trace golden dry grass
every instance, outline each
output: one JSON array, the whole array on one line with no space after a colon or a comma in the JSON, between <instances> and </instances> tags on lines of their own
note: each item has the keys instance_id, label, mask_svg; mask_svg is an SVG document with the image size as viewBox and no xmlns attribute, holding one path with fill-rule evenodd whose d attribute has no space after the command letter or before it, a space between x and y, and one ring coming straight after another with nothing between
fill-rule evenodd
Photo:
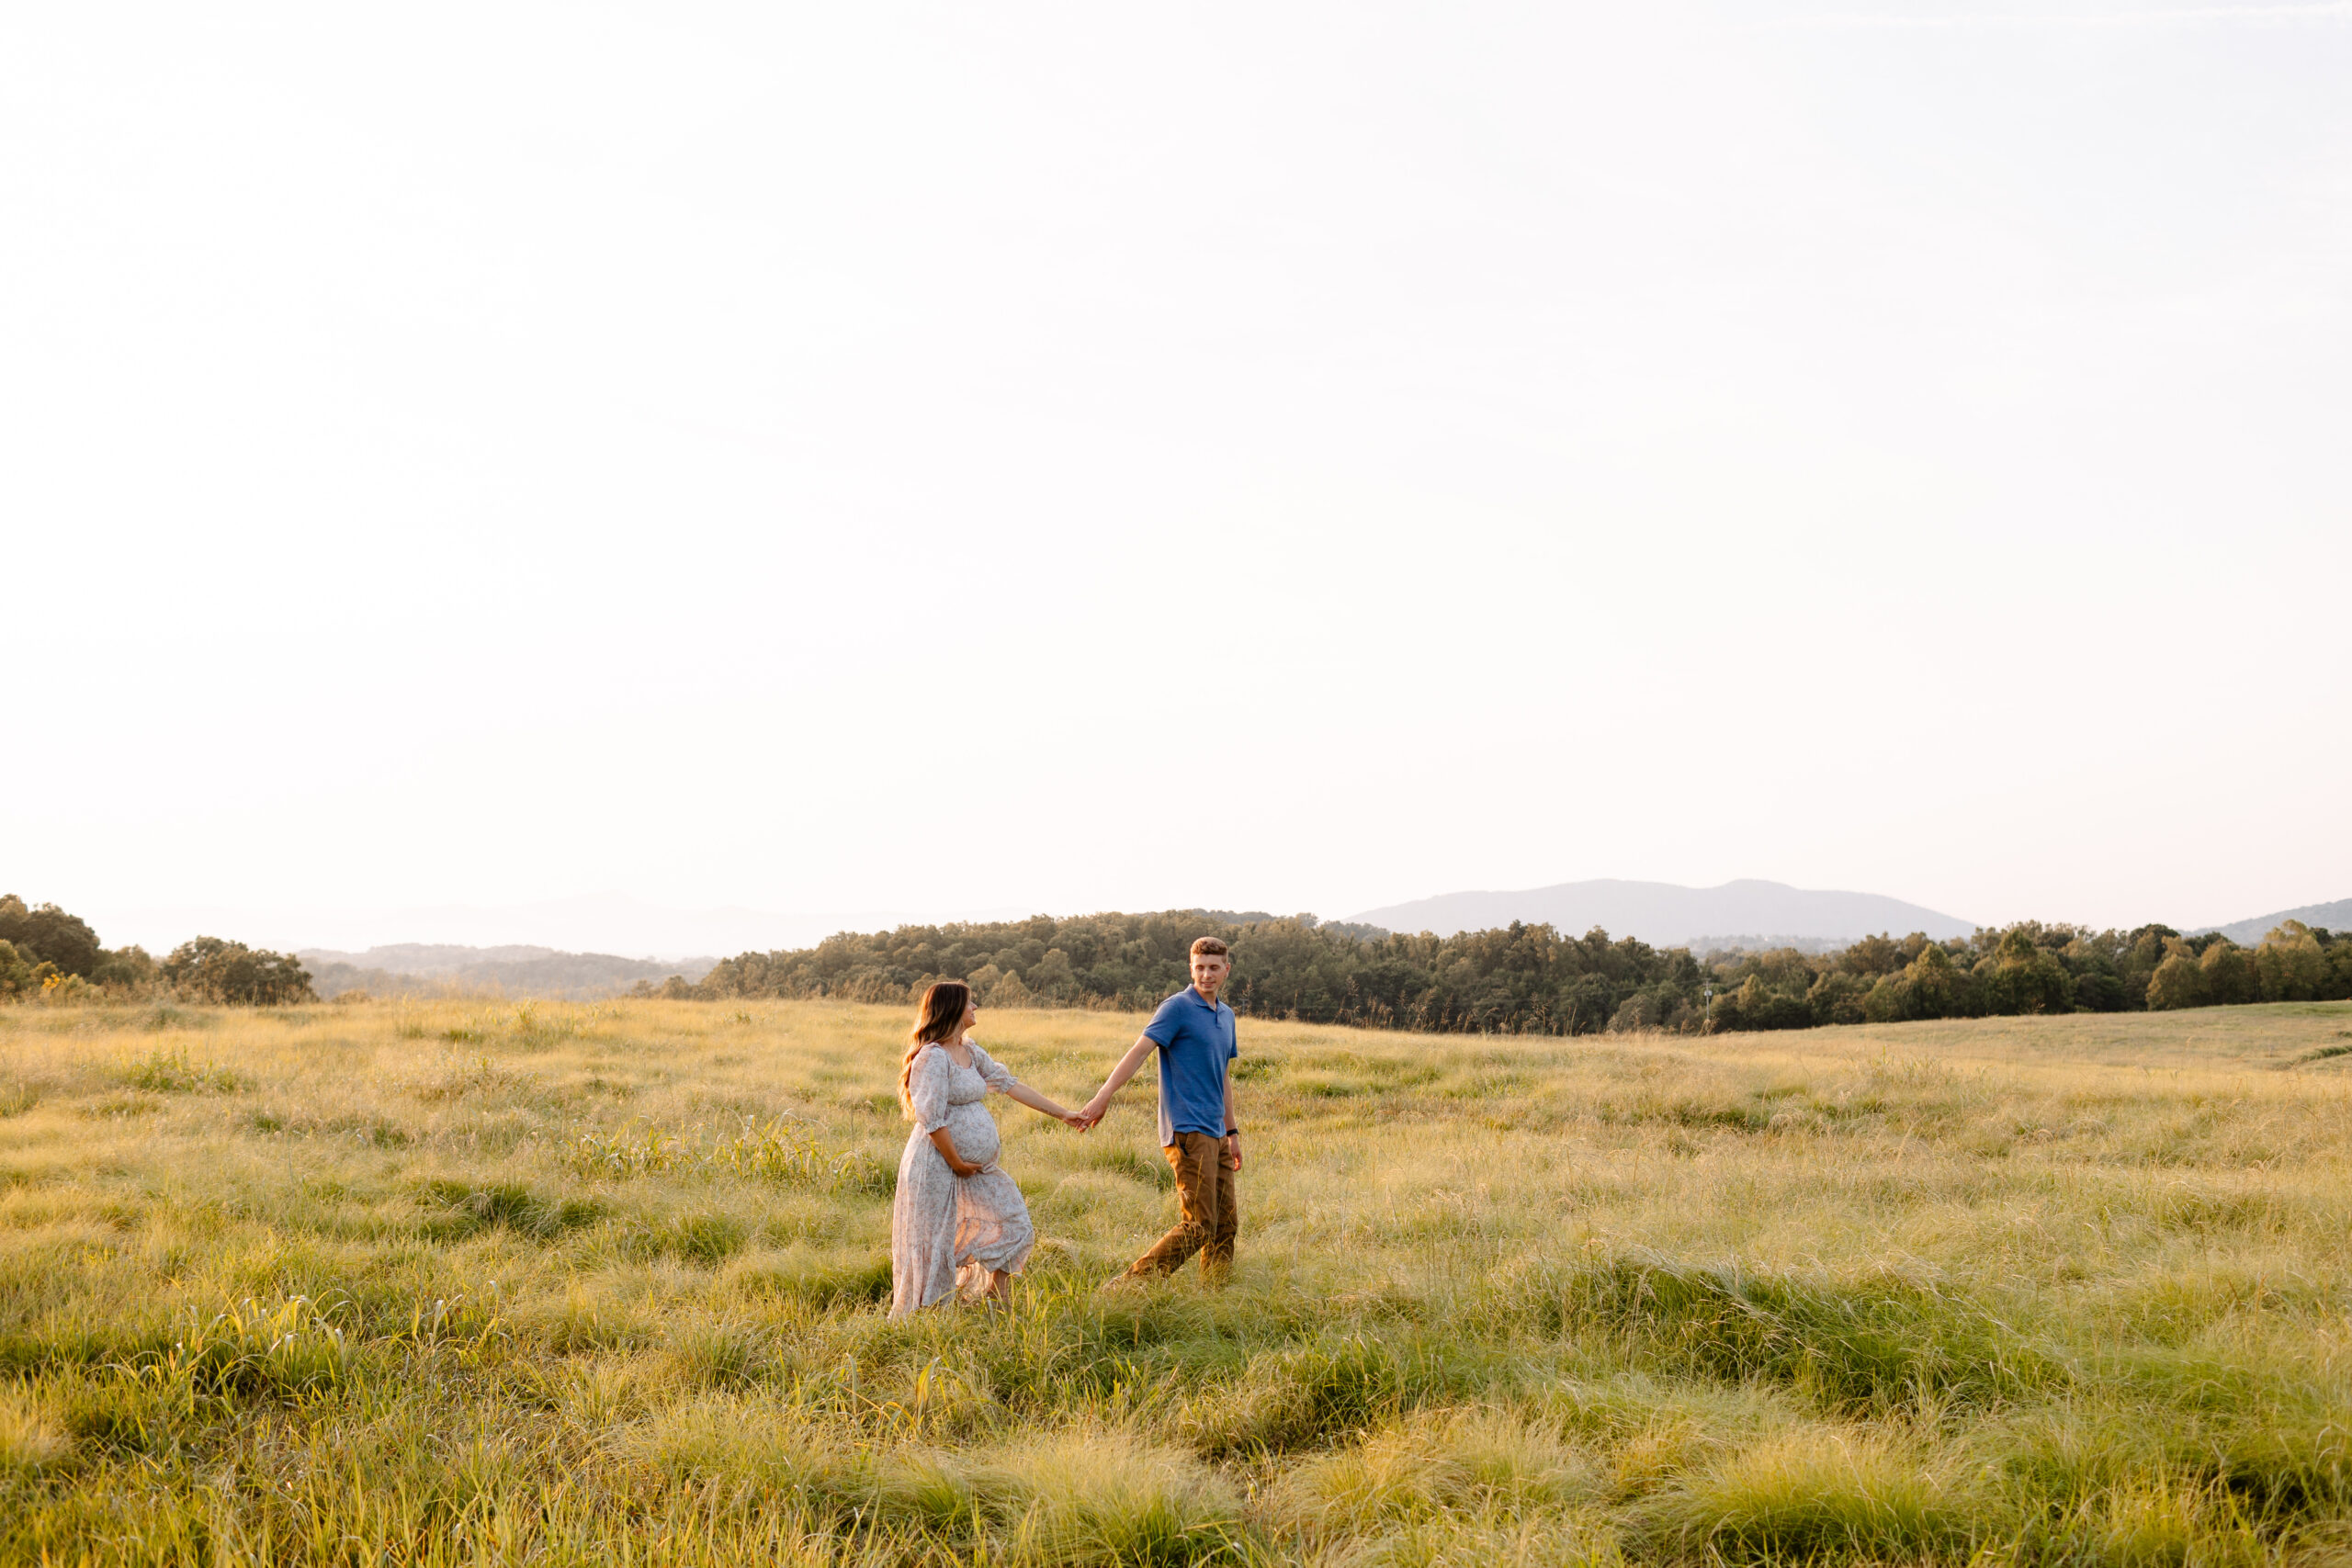
<instances>
[{"instance_id":1,"label":"golden dry grass","mask_svg":"<svg viewBox=\"0 0 2352 1568\"><path fill-rule=\"evenodd\" d=\"M10 1561L1313 1562L2284 1562L2352 1544L2352 1004L1936 1023L1708 1039L1431 1037L1245 1021L1243 1237L1235 1283L1220 1294L1186 1280L1105 1303L1092 1291L1171 1217L1145 1079L1086 1137L1007 1105L1005 1154L1044 1237L1016 1308L886 1322L888 1181L904 1135L891 1097L903 1011L838 1004L439 1002L240 1010L24 1007L0 1010L0 1555ZM1114 1014L991 1012L980 1036L1015 1072L1069 1103L1087 1094L1140 1023Z\"/></svg>"}]
</instances>

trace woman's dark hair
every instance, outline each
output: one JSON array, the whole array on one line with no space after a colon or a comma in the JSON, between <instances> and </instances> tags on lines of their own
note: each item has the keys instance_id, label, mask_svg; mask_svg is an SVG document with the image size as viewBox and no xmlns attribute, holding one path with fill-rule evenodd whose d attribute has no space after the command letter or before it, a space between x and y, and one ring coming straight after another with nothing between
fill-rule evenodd
<instances>
[{"instance_id":1,"label":"woman's dark hair","mask_svg":"<svg viewBox=\"0 0 2352 1568\"><path fill-rule=\"evenodd\" d=\"M954 1039L972 999L971 987L962 980L940 980L928 987L922 998L919 1021L909 1036L910 1043L902 1061L898 1093L903 1112L910 1119L913 1113L910 1085L912 1067L924 1048Z\"/></svg>"}]
</instances>

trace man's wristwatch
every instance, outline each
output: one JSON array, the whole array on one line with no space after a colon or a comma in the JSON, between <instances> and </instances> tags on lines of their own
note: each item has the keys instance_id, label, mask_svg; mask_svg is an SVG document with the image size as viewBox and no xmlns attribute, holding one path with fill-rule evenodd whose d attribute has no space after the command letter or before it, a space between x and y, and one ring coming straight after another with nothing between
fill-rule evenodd
<instances>
[{"instance_id":1,"label":"man's wristwatch","mask_svg":"<svg viewBox=\"0 0 2352 1568\"><path fill-rule=\"evenodd\" d=\"M1224 1135L1227 1137L1236 1137L1239 1135L1238 1128L1228 1127Z\"/></svg>"}]
</instances>

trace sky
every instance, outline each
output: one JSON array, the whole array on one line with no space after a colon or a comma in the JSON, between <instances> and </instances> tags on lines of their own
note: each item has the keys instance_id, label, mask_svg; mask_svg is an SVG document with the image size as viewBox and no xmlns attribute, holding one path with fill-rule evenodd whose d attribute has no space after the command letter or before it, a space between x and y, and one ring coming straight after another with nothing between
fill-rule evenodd
<instances>
[{"instance_id":1,"label":"sky","mask_svg":"<svg viewBox=\"0 0 2352 1568\"><path fill-rule=\"evenodd\" d=\"M17 714L0 743L0 884L155 948L206 931L282 946L431 939L675 951L777 944L899 919L1199 906L1342 914L1438 893L1613 876L1706 886L1742 876L1888 894L1977 921L2213 922L2352 895L2345 597L2352 547L2352 4L1974 6L14 6L0 14L0 529Z\"/></svg>"}]
</instances>

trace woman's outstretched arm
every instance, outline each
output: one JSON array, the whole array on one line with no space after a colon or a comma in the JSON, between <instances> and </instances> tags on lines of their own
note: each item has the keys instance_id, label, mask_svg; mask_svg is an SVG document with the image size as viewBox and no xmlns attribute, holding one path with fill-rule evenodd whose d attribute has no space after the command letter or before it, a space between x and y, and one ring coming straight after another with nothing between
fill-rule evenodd
<instances>
[{"instance_id":1,"label":"woman's outstretched arm","mask_svg":"<svg viewBox=\"0 0 2352 1568\"><path fill-rule=\"evenodd\" d=\"M1007 1069L976 1043L967 1040L967 1044L973 1054L974 1064L988 1087L1023 1104L1083 1130L1085 1126L1076 1115L1023 1084Z\"/></svg>"},{"instance_id":2,"label":"woman's outstretched arm","mask_svg":"<svg viewBox=\"0 0 2352 1568\"><path fill-rule=\"evenodd\" d=\"M1076 1123L1079 1120L1076 1114L1022 1083L1016 1081L1003 1091L1011 1100L1065 1122Z\"/></svg>"}]
</instances>

